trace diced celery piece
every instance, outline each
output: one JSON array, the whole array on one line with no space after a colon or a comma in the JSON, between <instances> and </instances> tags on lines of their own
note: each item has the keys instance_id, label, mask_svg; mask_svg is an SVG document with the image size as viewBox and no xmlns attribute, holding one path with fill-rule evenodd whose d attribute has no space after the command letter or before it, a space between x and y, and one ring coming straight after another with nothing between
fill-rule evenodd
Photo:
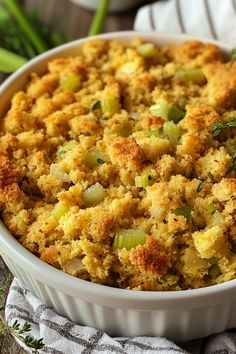
<instances>
[{"instance_id":1,"label":"diced celery piece","mask_svg":"<svg viewBox=\"0 0 236 354\"><path fill-rule=\"evenodd\" d=\"M181 129L172 121L168 121L164 123L163 128L164 133L165 133L173 145L177 145L179 139L182 133Z\"/></svg>"},{"instance_id":2,"label":"diced celery piece","mask_svg":"<svg viewBox=\"0 0 236 354\"><path fill-rule=\"evenodd\" d=\"M144 58L150 58L154 56L156 52L156 48L154 44L152 43L145 43L137 47L137 50L140 55Z\"/></svg>"},{"instance_id":3,"label":"diced celery piece","mask_svg":"<svg viewBox=\"0 0 236 354\"><path fill-rule=\"evenodd\" d=\"M118 136L127 137L131 135L133 131L132 125L129 121L125 122L120 126L116 128L115 129L114 131Z\"/></svg>"},{"instance_id":4,"label":"diced celery piece","mask_svg":"<svg viewBox=\"0 0 236 354\"><path fill-rule=\"evenodd\" d=\"M57 153L62 156L63 155L68 152L74 149L77 144L78 143L74 140L72 140L58 147Z\"/></svg>"},{"instance_id":5,"label":"diced celery piece","mask_svg":"<svg viewBox=\"0 0 236 354\"><path fill-rule=\"evenodd\" d=\"M151 183L151 179L153 179L149 177L152 177L148 175L144 175L142 176L136 176L135 179L135 187L140 188L144 188L150 185Z\"/></svg>"},{"instance_id":6,"label":"diced celery piece","mask_svg":"<svg viewBox=\"0 0 236 354\"><path fill-rule=\"evenodd\" d=\"M166 284L172 285L178 282L179 278L179 277L173 274L168 274L164 275L161 279L161 281L164 283L168 283Z\"/></svg>"},{"instance_id":7,"label":"diced celery piece","mask_svg":"<svg viewBox=\"0 0 236 354\"><path fill-rule=\"evenodd\" d=\"M104 97L102 101L102 111L104 114L107 113L111 115L112 115L119 112L120 108L120 106L118 98L114 98Z\"/></svg>"},{"instance_id":8,"label":"diced celery piece","mask_svg":"<svg viewBox=\"0 0 236 354\"><path fill-rule=\"evenodd\" d=\"M156 116L160 116L167 119L169 114L170 106L166 100L164 99L159 99L154 105L150 106L149 110L152 115Z\"/></svg>"},{"instance_id":9,"label":"diced celery piece","mask_svg":"<svg viewBox=\"0 0 236 354\"><path fill-rule=\"evenodd\" d=\"M90 151L92 152L88 152L85 157L85 162L88 167L92 169L92 168L96 167L105 163L105 159L104 155L100 153L95 151Z\"/></svg>"},{"instance_id":10,"label":"diced celery piece","mask_svg":"<svg viewBox=\"0 0 236 354\"><path fill-rule=\"evenodd\" d=\"M104 189L102 185L99 183L97 183L93 185L83 192L83 199L86 206L93 206L98 204L104 200L106 194Z\"/></svg>"},{"instance_id":11,"label":"diced celery piece","mask_svg":"<svg viewBox=\"0 0 236 354\"><path fill-rule=\"evenodd\" d=\"M189 221L190 221L191 217L191 208L187 206L182 206L184 207L176 208L173 212L174 214L178 216L182 215L183 216Z\"/></svg>"},{"instance_id":12,"label":"diced celery piece","mask_svg":"<svg viewBox=\"0 0 236 354\"><path fill-rule=\"evenodd\" d=\"M183 110L176 107L171 107L169 111L168 118L170 121L171 119L174 123L178 123L185 115L187 113Z\"/></svg>"},{"instance_id":13,"label":"diced celery piece","mask_svg":"<svg viewBox=\"0 0 236 354\"><path fill-rule=\"evenodd\" d=\"M56 204L52 213L55 219L58 220L65 214L66 214L69 209L66 205L59 202L59 203Z\"/></svg>"},{"instance_id":14,"label":"diced celery piece","mask_svg":"<svg viewBox=\"0 0 236 354\"><path fill-rule=\"evenodd\" d=\"M154 136L155 137L161 137L162 134L161 134L160 130L156 129L152 129L154 130L150 130L145 133L145 136L148 137Z\"/></svg>"},{"instance_id":15,"label":"diced celery piece","mask_svg":"<svg viewBox=\"0 0 236 354\"><path fill-rule=\"evenodd\" d=\"M211 266L209 270L209 275L214 279L216 279L221 273L220 267L217 265L215 264Z\"/></svg>"},{"instance_id":16,"label":"diced celery piece","mask_svg":"<svg viewBox=\"0 0 236 354\"><path fill-rule=\"evenodd\" d=\"M210 203L207 207L207 212L211 214L215 212L217 209L217 207L212 203Z\"/></svg>"},{"instance_id":17,"label":"diced celery piece","mask_svg":"<svg viewBox=\"0 0 236 354\"><path fill-rule=\"evenodd\" d=\"M127 229L121 229L116 231L113 243L113 248L115 249L119 249L126 248L124 249L129 250L132 248L137 246L138 245L143 245L146 241L146 237L147 237L144 231L143 230Z\"/></svg>"},{"instance_id":18,"label":"diced celery piece","mask_svg":"<svg viewBox=\"0 0 236 354\"><path fill-rule=\"evenodd\" d=\"M180 70L176 72L175 77L177 79L184 82L190 82L199 83L204 83L206 80L202 69L200 68L196 69L186 70Z\"/></svg>"},{"instance_id":19,"label":"diced celery piece","mask_svg":"<svg viewBox=\"0 0 236 354\"><path fill-rule=\"evenodd\" d=\"M74 74L69 76L61 83L61 89L67 91L65 90L72 91L76 91L80 86L81 82L80 77Z\"/></svg>"}]
</instances>

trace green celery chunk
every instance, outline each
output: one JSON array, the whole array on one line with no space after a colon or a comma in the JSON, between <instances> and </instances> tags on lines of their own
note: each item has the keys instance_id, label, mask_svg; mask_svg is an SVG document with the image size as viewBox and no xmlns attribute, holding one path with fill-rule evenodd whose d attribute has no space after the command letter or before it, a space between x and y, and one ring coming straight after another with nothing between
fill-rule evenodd
<instances>
[{"instance_id":1,"label":"green celery chunk","mask_svg":"<svg viewBox=\"0 0 236 354\"><path fill-rule=\"evenodd\" d=\"M104 200L106 193L103 187L100 183L96 183L88 188L88 189L84 191L83 195L83 199L86 206L94 206L98 204Z\"/></svg>"},{"instance_id":2,"label":"green celery chunk","mask_svg":"<svg viewBox=\"0 0 236 354\"><path fill-rule=\"evenodd\" d=\"M142 175L144 176L136 176L135 179L135 187L140 188L145 188L151 184L151 178L152 180L151 176L147 175Z\"/></svg>"},{"instance_id":3,"label":"green celery chunk","mask_svg":"<svg viewBox=\"0 0 236 354\"><path fill-rule=\"evenodd\" d=\"M77 144L78 143L74 140L72 140L58 147L57 153L61 156L70 151L74 149Z\"/></svg>"},{"instance_id":4,"label":"green celery chunk","mask_svg":"<svg viewBox=\"0 0 236 354\"><path fill-rule=\"evenodd\" d=\"M61 89L65 91L73 91L73 92L77 90L80 86L81 85L81 81L80 77L74 74L69 76L63 81L62 81L61 85Z\"/></svg>"},{"instance_id":5,"label":"green celery chunk","mask_svg":"<svg viewBox=\"0 0 236 354\"><path fill-rule=\"evenodd\" d=\"M143 245L146 241L147 236L143 230L127 229L121 229L116 231L113 243L113 248L116 249L120 249L124 248L127 250L129 250L138 245Z\"/></svg>"},{"instance_id":6,"label":"green celery chunk","mask_svg":"<svg viewBox=\"0 0 236 354\"><path fill-rule=\"evenodd\" d=\"M179 139L182 133L181 129L172 121L168 121L164 123L163 128L164 133L165 133L173 145L177 145Z\"/></svg>"},{"instance_id":7,"label":"green celery chunk","mask_svg":"<svg viewBox=\"0 0 236 354\"><path fill-rule=\"evenodd\" d=\"M118 135L119 136L123 137L127 137L131 135L133 131L132 124L129 122L127 121L125 122L120 126L116 128L115 127L114 133Z\"/></svg>"},{"instance_id":8,"label":"green celery chunk","mask_svg":"<svg viewBox=\"0 0 236 354\"><path fill-rule=\"evenodd\" d=\"M152 43L145 43L137 47L137 50L140 55L144 58L151 58L155 55L156 51L156 48L154 44Z\"/></svg>"},{"instance_id":9,"label":"green celery chunk","mask_svg":"<svg viewBox=\"0 0 236 354\"><path fill-rule=\"evenodd\" d=\"M164 99L158 99L155 105L150 106L149 110L152 115L156 116L160 116L167 119L169 114L170 106L166 100Z\"/></svg>"},{"instance_id":10,"label":"green celery chunk","mask_svg":"<svg viewBox=\"0 0 236 354\"><path fill-rule=\"evenodd\" d=\"M60 220L61 217L68 212L69 209L68 206L65 205L59 202L60 203L56 204L54 209L52 213L54 217L56 220Z\"/></svg>"},{"instance_id":11,"label":"green celery chunk","mask_svg":"<svg viewBox=\"0 0 236 354\"><path fill-rule=\"evenodd\" d=\"M119 100L116 98L114 98L104 97L101 103L102 107L102 111L105 115L107 113L111 115L115 115L114 114L119 112L120 108Z\"/></svg>"},{"instance_id":12,"label":"green celery chunk","mask_svg":"<svg viewBox=\"0 0 236 354\"><path fill-rule=\"evenodd\" d=\"M214 279L216 279L221 273L220 267L217 265L215 264L211 266L209 270L209 275Z\"/></svg>"},{"instance_id":13,"label":"green celery chunk","mask_svg":"<svg viewBox=\"0 0 236 354\"><path fill-rule=\"evenodd\" d=\"M179 208L176 208L173 212L176 216L180 216L180 215L185 217L189 222L191 218L191 208L187 206L183 206Z\"/></svg>"},{"instance_id":14,"label":"green celery chunk","mask_svg":"<svg viewBox=\"0 0 236 354\"><path fill-rule=\"evenodd\" d=\"M179 277L173 274L168 274L164 275L161 279L161 281L164 283L168 283L166 284L172 285L178 282L179 278Z\"/></svg>"},{"instance_id":15,"label":"green celery chunk","mask_svg":"<svg viewBox=\"0 0 236 354\"><path fill-rule=\"evenodd\" d=\"M178 123L183 117L184 119L184 117L186 113L187 112L183 110L176 107L171 107L169 111L168 118L168 119L173 121L174 123Z\"/></svg>"},{"instance_id":16,"label":"green celery chunk","mask_svg":"<svg viewBox=\"0 0 236 354\"><path fill-rule=\"evenodd\" d=\"M202 69L198 68L199 69L184 70L180 70L176 72L175 77L177 79L184 82L191 82L198 83L200 84L205 83L206 79L205 77Z\"/></svg>"},{"instance_id":17,"label":"green celery chunk","mask_svg":"<svg viewBox=\"0 0 236 354\"><path fill-rule=\"evenodd\" d=\"M92 168L96 167L105 163L105 159L104 155L100 153L95 151L90 151L92 152L88 152L85 157L85 162L87 166L88 167L92 169Z\"/></svg>"},{"instance_id":18,"label":"green celery chunk","mask_svg":"<svg viewBox=\"0 0 236 354\"><path fill-rule=\"evenodd\" d=\"M145 136L148 137L153 137L151 136L157 137L161 137L162 135L160 131L161 130L155 129L151 130L150 130L145 133Z\"/></svg>"},{"instance_id":19,"label":"green celery chunk","mask_svg":"<svg viewBox=\"0 0 236 354\"><path fill-rule=\"evenodd\" d=\"M207 207L207 212L211 214L215 212L217 209L217 207L212 203L210 203Z\"/></svg>"}]
</instances>

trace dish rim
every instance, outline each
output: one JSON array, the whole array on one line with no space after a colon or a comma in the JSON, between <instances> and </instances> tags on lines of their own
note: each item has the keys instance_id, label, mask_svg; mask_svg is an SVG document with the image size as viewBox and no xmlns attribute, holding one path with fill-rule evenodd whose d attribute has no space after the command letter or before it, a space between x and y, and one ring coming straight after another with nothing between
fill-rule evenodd
<instances>
[{"instance_id":1,"label":"dish rim","mask_svg":"<svg viewBox=\"0 0 236 354\"><path fill-rule=\"evenodd\" d=\"M236 279L219 284L201 288L175 291L137 291L126 289L116 288L90 282L68 274L44 262L21 245L7 229L0 219L0 246L8 251L2 253L18 261L22 268L30 269L30 273L35 272L35 279L43 278L45 283L52 285L57 289L61 290L65 287L69 293L89 292L97 297L102 297L106 299L113 299L124 298L127 300L140 302L147 301L152 302L163 301L167 303L186 300L193 301L197 299L199 300L209 296L218 296L227 290L231 291L236 289ZM209 43L216 44L225 54L229 54L231 47L219 41L202 38L184 34L171 34L159 33L152 31L147 32L133 31L120 31L107 33L92 37L79 39L63 45L46 52L31 60L7 79L0 87L0 97L7 95L9 90L13 93L12 86L17 79L24 76L32 70L37 70L52 58L63 53L77 48L89 40L98 39L105 39L109 40L116 39L123 41L140 37L145 40L155 40L158 42L174 43L178 44L186 40L198 40ZM5 113L3 108L2 114Z\"/></svg>"}]
</instances>

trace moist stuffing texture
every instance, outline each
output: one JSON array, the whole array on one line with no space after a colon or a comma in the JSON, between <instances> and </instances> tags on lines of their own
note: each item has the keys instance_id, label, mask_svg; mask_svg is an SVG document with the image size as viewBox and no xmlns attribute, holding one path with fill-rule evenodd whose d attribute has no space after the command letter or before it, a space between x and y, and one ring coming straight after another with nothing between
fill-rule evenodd
<instances>
[{"instance_id":1,"label":"moist stuffing texture","mask_svg":"<svg viewBox=\"0 0 236 354\"><path fill-rule=\"evenodd\" d=\"M42 76L32 73L25 88L14 95L8 112L1 116L0 125L0 211L5 225L21 244L42 260L74 276L97 283L133 290L177 290L203 287L235 279L236 263L236 134L236 62L224 60L219 49L214 45L191 40L179 46L171 45L159 48L138 38L130 45L115 41L93 40L84 44L79 56L54 59L48 63L48 71Z\"/></svg>"}]
</instances>

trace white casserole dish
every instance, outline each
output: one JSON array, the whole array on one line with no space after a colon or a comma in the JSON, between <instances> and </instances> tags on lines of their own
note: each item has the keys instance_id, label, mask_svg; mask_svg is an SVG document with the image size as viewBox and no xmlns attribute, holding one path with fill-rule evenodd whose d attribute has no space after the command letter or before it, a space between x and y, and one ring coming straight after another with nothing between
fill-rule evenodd
<instances>
[{"instance_id":1,"label":"white casserole dish","mask_svg":"<svg viewBox=\"0 0 236 354\"><path fill-rule=\"evenodd\" d=\"M119 12L131 9L131 8L136 6L141 3L142 0L128 0L130 1L124 0L111 0L109 6L109 11L112 12ZM100 2L99 0L70 0L73 2L78 5L82 6L90 10L96 10Z\"/></svg>"},{"instance_id":2,"label":"white casserole dish","mask_svg":"<svg viewBox=\"0 0 236 354\"><path fill-rule=\"evenodd\" d=\"M11 235L0 221L0 252L9 269L20 282L22 286L27 288L35 295L61 314L82 325L92 326L105 331L111 335L138 336L136 335L165 336L171 340L183 341L205 336L222 331L228 328L236 327L236 279L222 284L200 289L171 292L142 292L118 289L91 283L71 276L62 272L43 262L20 245L15 238ZM66 56L78 53L82 44L89 39L82 39L62 46L37 57L15 73L0 87L0 118L4 114L14 93L24 87L30 72L35 71L42 74L45 70L47 61L56 56ZM184 35L171 35L151 33L125 32L118 32L99 36L108 39L116 39L128 42L135 38L140 37L161 45L173 43L177 44L192 38ZM217 44L225 54L229 53L230 48L218 42L208 41Z\"/></svg>"}]
</instances>

